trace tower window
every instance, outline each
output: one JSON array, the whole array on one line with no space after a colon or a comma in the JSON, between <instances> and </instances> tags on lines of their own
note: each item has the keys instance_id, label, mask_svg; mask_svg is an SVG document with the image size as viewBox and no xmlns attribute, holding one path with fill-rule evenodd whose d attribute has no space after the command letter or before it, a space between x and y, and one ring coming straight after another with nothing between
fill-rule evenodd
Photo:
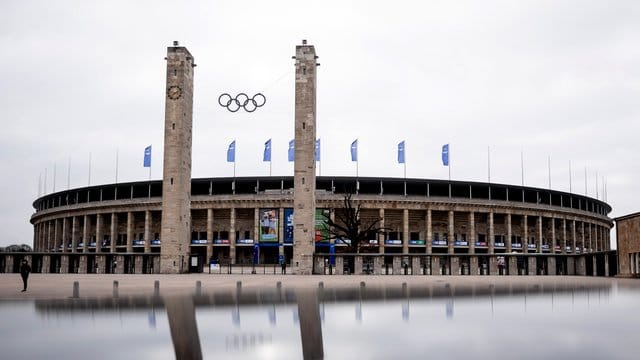
<instances>
[{"instance_id":1,"label":"tower window","mask_svg":"<svg viewBox=\"0 0 640 360\"><path fill-rule=\"evenodd\" d=\"M173 181L174 182L172 177L171 179L170 177L170 181L171 185L173 185Z\"/></svg>"},{"instance_id":2,"label":"tower window","mask_svg":"<svg viewBox=\"0 0 640 360\"><path fill-rule=\"evenodd\" d=\"M306 127L306 123L303 122L302 124L302 128L305 129Z\"/></svg>"},{"instance_id":3,"label":"tower window","mask_svg":"<svg viewBox=\"0 0 640 360\"><path fill-rule=\"evenodd\" d=\"M177 76L177 69L174 69L174 76Z\"/></svg>"},{"instance_id":4,"label":"tower window","mask_svg":"<svg viewBox=\"0 0 640 360\"><path fill-rule=\"evenodd\" d=\"M303 68L303 74L306 75L306 68Z\"/></svg>"},{"instance_id":5,"label":"tower window","mask_svg":"<svg viewBox=\"0 0 640 360\"><path fill-rule=\"evenodd\" d=\"M175 130L175 123L173 123L172 126L172 130Z\"/></svg>"}]
</instances>

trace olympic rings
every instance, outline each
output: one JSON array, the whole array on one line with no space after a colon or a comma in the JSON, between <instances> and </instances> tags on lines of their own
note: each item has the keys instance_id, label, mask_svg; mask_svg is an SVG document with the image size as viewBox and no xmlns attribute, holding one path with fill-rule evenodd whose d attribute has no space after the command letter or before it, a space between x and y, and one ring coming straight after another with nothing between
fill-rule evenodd
<instances>
[{"instance_id":1,"label":"olympic rings","mask_svg":"<svg viewBox=\"0 0 640 360\"><path fill-rule=\"evenodd\" d=\"M219 106L226 107L228 111L232 112L236 112L242 108L247 112L254 112L258 108L263 106L266 102L266 97L260 93L256 93L251 99L246 93L240 93L233 97L229 93L224 93L219 96L218 100Z\"/></svg>"}]
</instances>

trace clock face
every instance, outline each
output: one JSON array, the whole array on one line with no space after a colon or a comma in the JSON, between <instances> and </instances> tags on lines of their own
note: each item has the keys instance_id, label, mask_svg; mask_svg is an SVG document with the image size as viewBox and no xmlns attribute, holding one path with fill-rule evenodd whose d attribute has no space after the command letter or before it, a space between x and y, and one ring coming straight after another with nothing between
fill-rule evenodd
<instances>
[{"instance_id":1,"label":"clock face","mask_svg":"<svg viewBox=\"0 0 640 360\"><path fill-rule=\"evenodd\" d=\"M175 100L180 98L182 94L182 90L179 86L173 85L174 86L170 86L167 90L167 94L170 99Z\"/></svg>"}]
</instances>

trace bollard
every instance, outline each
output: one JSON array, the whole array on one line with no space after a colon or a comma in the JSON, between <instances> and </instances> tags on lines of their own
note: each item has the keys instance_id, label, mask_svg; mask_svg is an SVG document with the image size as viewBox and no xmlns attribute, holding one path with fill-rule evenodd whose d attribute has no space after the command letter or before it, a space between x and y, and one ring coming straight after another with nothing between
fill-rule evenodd
<instances>
[{"instance_id":1,"label":"bollard","mask_svg":"<svg viewBox=\"0 0 640 360\"><path fill-rule=\"evenodd\" d=\"M402 284L402 293L405 297L407 294L407 284L408 283L404 282Z\"/></svg>"},{"instance_id":2,"label":"bollard","mask_svg":"<svg viewBox=\"0 0 640 360\"><path fill-rule=\"evenodd\" d=\"M114 280L113 283L113 296L114 298L118 298L118 288L119 284L117 280Z\"/></svg>"},{"instance_id":3,"label":"bollard","mask_svg":"<svg viewBox=\"0 0 640 360\"><path fill-rule=\"evenodd\" d=\"M201 294L201 281L196 281L195 288L195 294L196 296L200 296Z\"/></svg>"},{"instance_id":4,"label":"bollard","mask_svg":"<svg viewBox=\"0 0 640 360\"><path fill-rule=\"evenodd\" d=\"M154 285L154 296L157 297L159 296L159 292L160 284L159 280L155 280Z\"/></svg>"},{"instance_id":5,"label":"bollard","mask_svg":"<svg viewBox=\"0 0 640 360\"><path fill-rule=\"evenodd\" d=\"M79 283L78 281L74 281L73 286L73 298L79 298Z\"/></svg>"},{"instance_id":6,"label":"bollard","mask_svg":"<svg viewBox=\"0 0 640 360\"><path fill-rule=\"evenodd\" d=\"M282 285L281 281L279 281L276 283L276 287L279 289L281 289Z\"/></svg>"},{"instance_id":7,"label":"bollard","mask_svg":"<svg viewBox=\"0 0 640 360\"><path fill-rule=\"evenodd\" d=\"M237 281L236 286L237 290L240 291L242 287L242 283L241 281Z\"/></svg>"},{"instance_id":8,"label":"bollard","mask_svg":"<svg viewBox=\"0 0 640 360\"><path fill-rule=\"evenodd\" d=\"M318 284L318 286L321 290L322 289L324 288L324 284L321 280Z\"/></svg>"},{"instance_id":9,"label":"bollard","mask_svg":"<svg viewBox=\"0 0 640 360\"><path fill-rule=\"evenodd\" d=\"M360 282L360 287L363 288L365 287L365 282L363 281Z\"/></svg>"}]
</instances>

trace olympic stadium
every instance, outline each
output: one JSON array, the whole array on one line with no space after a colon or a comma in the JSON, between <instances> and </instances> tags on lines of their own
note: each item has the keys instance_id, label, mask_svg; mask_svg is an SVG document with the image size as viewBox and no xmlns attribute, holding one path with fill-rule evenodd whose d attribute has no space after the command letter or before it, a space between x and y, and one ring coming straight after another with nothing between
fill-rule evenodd
<instances>
[{"instance_id":1,"label":"olympic stadium","mask_svg":"<svg viewBox=\"0 0 640 360\"><path fill-rule=\"evenodd\" d=\"M162 180L112 184L72 189L42 196L33 202L35 211L30 220L34 227L33 253L0 253L0 271L17 272L20 260L27 257L36 273L111 273L128 274L204 272L223 273L278 273L287 271L294 274L519 275L615 275L617 266L614 252L610 250L611 207L603 201L581 195L545 189L501 184L423 179L315 176L317 55L314 47L304 41L295 48L295 127L294 176L246 177L191 179L191 170L194 57L176 42L167 51L164 155ZM348 238L335 238L327 227L327 219L340 219L346 195L361 209L360 217L363 222L379 221L381 230L368 232L365 244L353 252ZM228 111L254 111L265 102L251 103L245 94L241 103L227 94L221 104L237 106Z\"/></svg>"},{"instance_id":2,"label":"olympic stadium","mask_svg":"<svg viewBox=\"0 0 640 360\"><path fill-rule=\"evenodd\" d=\"M532 274L610 274L609 255L612 220L606 216L611 210L610 206L599 200L575 194L528 187L471 182L417 179L335 177L318 177L316 181L317 211L341 212L344 195L353 191L353 201L361 206L363 219L382 219L385 232L372 234L360 254L343 254L343 245L322 233L322 220L316 221L314 273L328 273L328 258L335 257L335 273L414 274ZM33 264L41 272L157 273L161 246L162 181L143 181L133 183L96 186L62 191L39 198L33 204L36 211L31 220L35 228ZM191 181L191 213L192 223L188 264L189 272L208 272L212 259L217 264L216 271L249 271L254 269L254 247L258 247L258 271L273 272L281 254L288 260L293 258L293 177L198 178ZM271 218L269 224L262 221L268 214ZM329 254L332 242L336 254ZM504 269L499 268L504 258Z\"/></svg>"}]
</instances>

